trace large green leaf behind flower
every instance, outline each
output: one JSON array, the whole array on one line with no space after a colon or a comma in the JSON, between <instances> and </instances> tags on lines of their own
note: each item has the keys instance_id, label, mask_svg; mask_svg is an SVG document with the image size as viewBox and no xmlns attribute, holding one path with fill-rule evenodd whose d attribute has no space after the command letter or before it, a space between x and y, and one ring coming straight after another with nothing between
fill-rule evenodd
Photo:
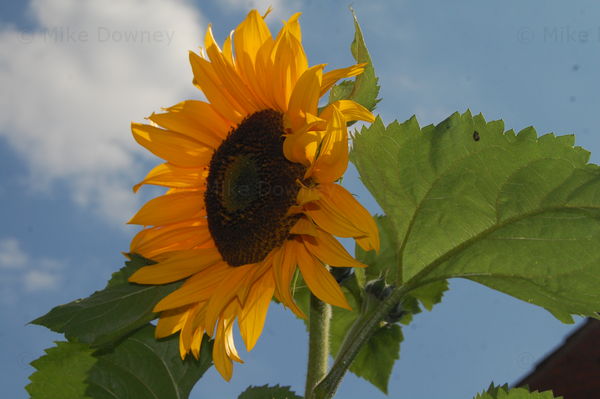
<instances>
[{"instance_id":1,"label":"large green leaf behind flower","mask_svg":"<svg viewBox=\"0 0 600 399\"><path fill-rule=\"evenodd\" d=\"M574 145L573 136L536 135L534 128L527 128L516 134L512 131L505 132L502 121L486 122L481 115L473 117L468 112L461 115L456 113L438 125L421 128L414 117L403 123L395 122L385 127L380 119L356 135L351 157L364 183L379 203L394 227L396 248L394 270L398 284L421 285L425 283L455 277L467 278L547 309L563 322L572 322L571 315L597 316L600 303L600 168L587 163L590 153Z\"/></svg>"}]
</instances>

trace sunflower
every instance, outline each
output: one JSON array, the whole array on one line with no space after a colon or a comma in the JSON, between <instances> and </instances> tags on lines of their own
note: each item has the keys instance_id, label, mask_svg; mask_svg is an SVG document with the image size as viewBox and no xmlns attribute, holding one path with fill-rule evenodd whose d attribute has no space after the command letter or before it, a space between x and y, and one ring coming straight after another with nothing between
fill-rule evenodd
<instances>
[{"instance_id":1,"label":"sunflower","mask_svg":"<svg viewBox=\"0 0 600 399\"><path fill-rule=\"evenodd\" d=\"M209 25L201 55L190 52L194 83L205 95L207 102L192 100L182 102L148 118L152 125L132 123L132 132L137 142L166 162L155 167L133 190L147 183L167 187L167 193L147 202L128 223L146 226L133 238L130 251L154 260L156 264L139 269L129 280L134 283L155 285L185 280L181 287L161 300L153 310L161 314L156 329L157 339L178 332L181 358L191 353L198 358L204 332L214 338L213 357L215 366L225 379L231 379L233 361L241 362L233 342L233 327L236 320L243 340L248 350L252 349L261 333L272 296L301 317L305 316L295 303L289 286L298 268L311 292L326 303L349 309L349 305L327 266L362 267L334 237L353 237L364 250L379 250L378 228L368 211L337 182L346 170L348 162L347 121L373 121L373 116L367 109L350 100L337 101L319 110L318 101L338 80L362 73L364 64L323 73L325 63L309 67L301 41L299 14L291 16L274 40L261 14L254 9L225 41L222 50L215 41Z\"/></svg>"}]
</instances>

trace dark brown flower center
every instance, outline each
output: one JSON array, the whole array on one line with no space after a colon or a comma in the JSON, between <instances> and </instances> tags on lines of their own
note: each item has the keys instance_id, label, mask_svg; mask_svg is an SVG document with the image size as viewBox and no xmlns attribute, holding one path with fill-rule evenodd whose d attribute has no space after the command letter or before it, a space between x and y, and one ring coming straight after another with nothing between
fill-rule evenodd
<instances>
[{"instance_id":1,"label":"dark brown flower center","mask_svg":"<svg viewBox=\"0 0 600 399\"><path fill-rule=\"evenodd\" d=\"M298 180L302 178L306 170L305 166L287 160L283 153L283 115L275 110L264 110L253 114L245 119L231 132L216 151L211 159L205 198L209 229L213 239L223 259L231 266L239 266L258 262L263 260L271 250L283 244L298 216L288 216L288 209L296 203L296 199L299 189Z\"/></svg>"}]
</instances>

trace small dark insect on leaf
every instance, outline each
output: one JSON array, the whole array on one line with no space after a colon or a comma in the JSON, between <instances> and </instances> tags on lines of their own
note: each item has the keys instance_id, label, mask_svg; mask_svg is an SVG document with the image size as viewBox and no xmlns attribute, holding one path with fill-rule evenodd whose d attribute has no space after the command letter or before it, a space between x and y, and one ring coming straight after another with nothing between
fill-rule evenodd
<instances>
[{"instance_id":1,"label":"small dark insect on leaf","mask_svg":"<svg viewBox=\"0 0 600 399\"><path fill-rule=\"evenodd\" d=\"M480 140L480 136L478 132L476 131L474 131L473 134L473 139L474 141L478 141Z\"/></svg>"}]
</instances>

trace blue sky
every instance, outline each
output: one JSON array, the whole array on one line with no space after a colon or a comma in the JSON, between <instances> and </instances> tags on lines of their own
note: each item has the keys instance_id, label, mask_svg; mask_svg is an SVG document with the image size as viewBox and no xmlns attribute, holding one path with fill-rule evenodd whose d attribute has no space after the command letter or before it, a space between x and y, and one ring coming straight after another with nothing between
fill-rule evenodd
<instances>
[{"instance_id":1,"label":"blue sky","mask_svg":"<svg viewBox=\"0 0 600 399\"><path fill-rule=\"evenodd\" d=\"M275 6L269 22L275 32L281 19L301 10L305 44L311 64L326 62L333 68L351 64L348 46L354 30L347 1L289 1L275 0L167 1L31 0L0 3L0 288L1 347L0 382L7 397L24 399L30 362L61 337L42 328L25 324L54 306L87 295L103 287L109 275L120 267L134 229L124 225L138 206L158 191L149 189L135 196L130 189L157 160L134 144L128 124L183 99L202 97L192 86L186 50L198 48L208 21L221 41L242 19L250 7ZM600 4L593 1L568 2L545 0L491 2L427 0L419 1L353 1L382 85L382 101L378 110L386 122L416 114L422 125L439 122L454 111L482 112L488 120L504 119L506 127L518 130L532 124L541 133L576 134L576 143L592 151L592 162L599 162L600 140L595 132L600 64ZM390 385L390 398L428 399L437 397L468 399L492 381L514 383L575 327L558 323L547 312L467 281L451 281L451 290L432 312L419 315L404 331L405 339ZM250 384L281 383L302 392L307 342L303 325L288 312L273 304L263 334L253 352L243 355L246 364L236 366L231 383L223 382L213 369L196 385L192 399L234 398ZM349 375L337 397L348 399L387 397L363 381ZM379 210L351 170L344 184L375 211Z\"/></svg>"}]
</instances>

